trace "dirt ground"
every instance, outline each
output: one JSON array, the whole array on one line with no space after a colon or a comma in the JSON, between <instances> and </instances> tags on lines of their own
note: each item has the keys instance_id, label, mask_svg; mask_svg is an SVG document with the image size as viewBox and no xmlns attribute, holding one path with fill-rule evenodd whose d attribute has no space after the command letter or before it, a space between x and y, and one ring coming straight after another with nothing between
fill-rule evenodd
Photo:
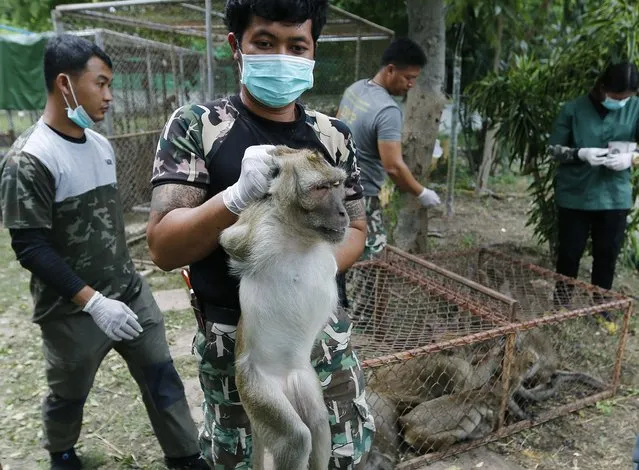
<instances>
[{"instance_id":1,"label":"dirt ground","mask_svg":"<svg viewBox=\"0 0 639 470\"><path fill-rule=\"evenodd\" d=\"M545 470L564 469L631 469L630 459L635 437L639 429L639 375L637 371L639 344L634 334L635 324L633 319L622 371L622 387L615 398L489 444L487 448L467 454L465 459L449 459L446 464L433 465L439 470L495 469L497 464L480 453L488 452L516 468ZM6 229L0 232L0 326L0 462L5 469L47 469L47 455L41 448L40 402L46 390L38 328L30 322L31 308L27 274L14 259ZM162 454L150 428L140 397L123 361L112 352L106 358L96 378L94 387L85 407L84 423L78 451L82 455L88 469L163 469ZM497 245L504 251L522 256L543 265L549 265L544 247L537 247L525 223L528 203L524 197L486 198L475 200L464 192L456 196L456 216L447 219L440 211L432 211L432 229L442 238L433 238L433 250L447 251L486 244ZM190 394L198 394L196 364L187 347L195 323L189 309L174 309L166 313L167 334L174 352L176 366ZM614 288L629 293L639 292L639 275L621 267ZM154 290L183 288L179 275L154 273L149 279ZM589 259L583 261L583 279L588 280ZM509 193L522 188L509 188Z\"/></svg>"}]
</instances>

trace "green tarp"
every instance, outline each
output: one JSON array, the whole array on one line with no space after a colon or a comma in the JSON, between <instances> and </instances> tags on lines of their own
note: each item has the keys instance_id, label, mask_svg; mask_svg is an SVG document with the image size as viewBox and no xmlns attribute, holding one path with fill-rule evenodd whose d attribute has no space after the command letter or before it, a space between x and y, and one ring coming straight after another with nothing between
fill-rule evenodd
<instances>
[{"instance_id":1,"label":"green tarp","mask_svg":"<svg viewBox=\"0 0 639 470\"><path fill-rule=\"evenodd\" d=\"M12 34L0 35L0 109L9 110L42 110L46 102L46 90L43 73L43 61L45 45L52 33L43 34Z\"/></svg>"}]
</instances>

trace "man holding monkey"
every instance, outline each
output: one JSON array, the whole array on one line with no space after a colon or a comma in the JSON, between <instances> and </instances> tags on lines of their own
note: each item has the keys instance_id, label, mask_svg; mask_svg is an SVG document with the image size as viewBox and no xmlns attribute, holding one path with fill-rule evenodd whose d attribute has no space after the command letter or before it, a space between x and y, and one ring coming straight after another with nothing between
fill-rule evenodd
<instances>
[{"instance_id":1,"label":"man holding monkey","mask_svg":"<svg viewBox=\"0 0 639 470\"><path fill-rule=\"evenodd\" d=\"M237 216L249 203L263 197L268 190L272 157L267 152L275 145L318 150L330 164L344 168L349 175L346 182L346 207L351 220L345 240L335 253L340 273L352 265L362 253L366 235L366 222L354 145L348 128L342 122L305 109L295 100L312 85L315 50L327 13L327 0L227 0L225 18L229 31L228 39L241 73L241 92L237 95L200 105L186 106L175 111L167 123L158 145L152 181L154 187L147 235L151 254L157 265L166 270L190 264L192 286L201 306L205 327L198 330L193 348L200 361L200 380L205 396L205 422L200 434L201 449L210 464L219 469L250 468L252 447L249 423L238 397L234 377L234 356L235 334L240 312L237 279L229 273L227 255L218 243L219 234L237 220ZM339 309L325 328L312 355L312 361L322 383L325 401L331 417L332 453L330 468L361 469L372 442L374 424L365 399L363 374L350 342L351 325L346 311Z\"/></svg>"}]
</instances>

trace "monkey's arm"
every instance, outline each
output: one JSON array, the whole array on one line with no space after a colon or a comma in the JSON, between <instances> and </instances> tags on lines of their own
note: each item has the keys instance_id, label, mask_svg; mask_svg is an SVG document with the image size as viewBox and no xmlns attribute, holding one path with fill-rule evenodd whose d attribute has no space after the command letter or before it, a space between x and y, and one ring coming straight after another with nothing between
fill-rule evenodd
<instances>
[{"instance_id":1,"label":"monkey's arm","mask_svg":"<svg viewBox=\"0 0 639 470\"><path fill-rule=\"evenodd\" d=\"M338 246L335 255L339 273L343 272L352 266L360 257L364 249L367 231L365 211L363 199L345 202L346 209L350 219L350 226L348 227L344 241Z\"/></svg>"},{"instance_id":2,"label":"monkey's arm","mask_svg":"<svg viewBox=\"0 0 639 470\"><path fill-rule=\"evenodd\" d=\"M242 219L223 231L219 238L219 243L233 260L242 261L247 259L250 253L250 247L252 246L253 232L250 228L250 225L246 223L241 223Z\"/></svg>"},{"instance_id":3,"label":"monkey's arm","mask_svg":"<svg viewBox=\"0 0 639 470\"><path fill-rule=\"evenodd\" d=\"M152 261L163 270L169 270L184 266L203 258L218 246L218 237L223 230L233 224L237 217L226 208L220 193L205 202L206 190L198 187L169 183L154 188L152 193L151 208L147 230L147 238Z\"/></svg>"}]
</instances>

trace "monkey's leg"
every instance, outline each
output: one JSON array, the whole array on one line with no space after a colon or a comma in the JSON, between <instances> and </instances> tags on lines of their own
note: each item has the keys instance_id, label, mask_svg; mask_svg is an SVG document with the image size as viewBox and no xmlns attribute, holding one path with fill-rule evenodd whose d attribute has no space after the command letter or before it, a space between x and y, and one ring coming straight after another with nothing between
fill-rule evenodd
<instances>
[{"instance_id":1,"label":"monkey's leg","mask_svg":"<svg viewBox=\"0 0 639 470\"><path fill-rule=\"evenodd\" d=\"M260 470L264 469L265 451L264 443L262 438L256 427L252 427L252 461L253 469Z\"/></svg>"},{"instance_id":2,"label":"monkey's leg","mask_svg":"<svg viewBox=\"0 0 639 470\"><path fill-rule=\"evenodd\" d=\"M270 450L273 456L275 470L306 470L311 449L311 433L298 414L284 392L282 384L286 382L286 377L258 372L256 364L238 365L236 380L240 397L251 423L252 428L258 437L258 445ZM254 467L255 470L263 470L263 468Z\"/></svg>"},{"instance_id":3,"label":"monkey's leg","mask_svg":"<svg viewBox=\"0 0 639 470\"><path fill-rule=\"evenodd\" d=\"M287 395L300 417L311 433L312 445L310 456L310 470L327 470L331 454L332 446L328 411L323 399L323 393L318 380L317 374L310 364L306 370L299 370L289 373Z\"/></svg>"}]
</instances>

